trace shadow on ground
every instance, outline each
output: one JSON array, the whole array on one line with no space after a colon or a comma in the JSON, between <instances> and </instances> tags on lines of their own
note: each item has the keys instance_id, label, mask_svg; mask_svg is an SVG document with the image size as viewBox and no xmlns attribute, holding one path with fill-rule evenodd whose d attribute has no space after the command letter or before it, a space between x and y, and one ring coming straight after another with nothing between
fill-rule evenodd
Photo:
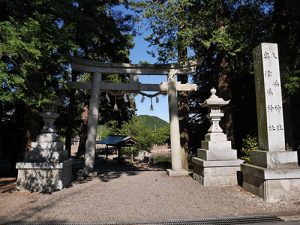
<instances>
[{"instance_id":1,"label":"shadow on ground","mask_svg":"<svg viewBox=\"0 0 300 225\"><path fill-rule=\"evenodd\" d=\"M134 176L146 171L164 171L171 166L167 163L158 163L154 165L150 165L146 163L134 163L134 164L126 162L122 162L118 163L112 160L107 161L101 158L99 158L95 163L95 170L96 172L95 177L99 178L103 182L108 182L112 180L120 178L122 176ZM92 177L87 177L83 180L80 176L80 171L82 171L84 167L84 160L75 160L73 165L73 169L74 181L78 183L83 183L93 179Z\"/></svg>"},{"instance_id":2,"label":"shadow on ground","mask_svg":"<svg viewBox=\"0 0 300 225\"><path fill-rule=\"evenodd\" d=\"M3 193L9 192L10 193L16 190L16 178L10 178L0 177L0 192Z\"/></svg>"},{"instance_id":3,"label":"shadow on ground","mask_svg":"<svg viewBox=\"0 0 300 225\"><path fill-rule=\"evenodd\" d=\"M170 168L170 163L166 162L160 162L153 165L149 165L148 163L141 163L135 162L134 164L126 162L117 163L116 161L112 160L107 161L103 158L99 157L96 161L95 166L96 176L92 177L85 177L83 178L79 176L80 171L84 168L84 159L78 159L74 160L73 167L73 176L74 180L69 186L64 188L72 188L72 184L80 183L84 183L88 182L92 180L96 177L99 178L103 182L109 182L112 180L120 178L122 176L134 176L146 171L166 171L166 169ZM16 189L16 177L4 178L0 176L0 193L13 193ZM45 194L50 194L49 192Z\"/></svg>"}]
</instances>

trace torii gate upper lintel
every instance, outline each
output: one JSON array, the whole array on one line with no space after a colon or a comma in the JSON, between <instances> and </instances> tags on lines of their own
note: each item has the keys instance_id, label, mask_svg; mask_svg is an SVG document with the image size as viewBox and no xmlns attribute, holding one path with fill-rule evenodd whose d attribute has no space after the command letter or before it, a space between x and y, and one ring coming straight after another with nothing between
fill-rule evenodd
<instances>
[{"instance_id":1,"label":"torii gate upper lintel","mask_svg":"<svg viewBox=\"0 0 300 225\"><path fill-rule=\"evenodd\" d=\"M92 89L92 91L89 108L88 129L88 135L86 143L85 164L86 173L92 172L94 168L95 158L96 133L99 109L99 97L100 91L114 91L118 90L130 92L143 91L154 91L168 94L170 125L170 133L172 169L167 171L170 176L177 176L188 175L188 172L182 168L180 146L180 138L176 91L197 91L197 84L183 84L176 82L175 75L195 73L198 62L191 61L183 65L175 64L137 64L115 63L102 63L97 61L77 58L72 57L71 60L71 64L72 70L80 72L88 72L93 73L92 80L91 82L84 83L74 82L69 84L70 88L79 89ZM141 84L133 78L137 75L168 75L168 82L164 82L160 84ZM130 74L131 76L130 83L110 83L102 82L102 73L114 74Z\"/></svg>"},{"instance_id":2,"label":"torii gate upper lintel","mask_svg":"<svg viewBox=\"0 0 300 225\"><path fill-rule=\"evenodd\" d=\"M190 74L195 72L196 68L200 63L197 61L189 61L181 65L182 64L139 64L117 63L103 63L98 61L79 58L71 57L71 62L72 70L83 72L93 72L106 73L127 74L150 75L169 75L169 71L173 69L177 75L184 74Z\"/></svg>"}]
</instances>

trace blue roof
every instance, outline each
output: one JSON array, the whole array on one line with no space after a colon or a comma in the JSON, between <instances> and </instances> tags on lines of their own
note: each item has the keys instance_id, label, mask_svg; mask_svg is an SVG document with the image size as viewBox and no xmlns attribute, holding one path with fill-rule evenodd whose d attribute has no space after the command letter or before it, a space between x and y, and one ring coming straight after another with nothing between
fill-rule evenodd
<instances>
[{"instance_id":1,"label":"blue roof","mask_svg":"<svg viewBox=\"0 0 300 225\"><path fill-rule=\"evenodd\" d=\"M129 136L117 135L111 135L102 140L98 141L95 142L98 144L115 145L117 145L124 144L129 142L134 143L138 143Z\"/></svg>"}]
</instances>

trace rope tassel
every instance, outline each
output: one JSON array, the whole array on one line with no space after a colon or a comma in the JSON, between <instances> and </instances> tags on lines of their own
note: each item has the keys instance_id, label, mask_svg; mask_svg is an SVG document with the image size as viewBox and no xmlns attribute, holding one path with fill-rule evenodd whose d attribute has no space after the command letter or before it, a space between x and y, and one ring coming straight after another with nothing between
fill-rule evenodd
<instances>
[{"instance_id":1,"label":"rope tassel","mask_svg":"<svg viewBox=\"0 0 300 225\"><path fill-rule=\"evenodd\" d=\"M115 98L115 102L114 106L113 111L118 111L119 110L116 102L116 96Z\"/></svg>"},{"instance_id":2,"label":"rope tassel","mask_svg":"<svg viewBox=\"0 0 300 225\"><path fill-rule=\"evenodd\" d=\"M153 102L152 101L152 97L151 100L150 111L154 111Z\"/></svg>"},{"instance_id":3,"label":"rope tassel","mask_svg":"<svg viewBox=\"0 0 300 225\"><path fill-rule=\"evenodd\" d=\"M110 103L110 99L108 93L106 91L105 97L108 103Z\"/></svg>"}]
</instances>

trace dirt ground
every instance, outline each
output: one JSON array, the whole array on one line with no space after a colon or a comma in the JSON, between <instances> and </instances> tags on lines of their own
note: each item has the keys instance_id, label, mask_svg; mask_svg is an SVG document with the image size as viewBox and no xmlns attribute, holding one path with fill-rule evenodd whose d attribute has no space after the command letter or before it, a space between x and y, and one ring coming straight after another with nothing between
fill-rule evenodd
<instances>
[{"instance_id":1,"label":"dirt ground","mask_svg":"<svg viewBox=\"0 0 300 225\"><path fill-rule=\"evenodd\" d=\"M117 222L127 223L155 222L182 220L194 220L208 218L233 217L255 215L271 215L300 214L300 201L268 203L237 186L218 188L210 188L204 187L190 177L182 177L178 178L168 177L163 169L144 166L118 165L114 163L102 161L98 163L98 176L84 181L74 181L71 186L60 191L51 194L33 193L25 191L16 191L14 187L14 180L10 179L0 180L0 224L4 224L9 222L22 223L84 223Z\"/></svg>"}]
</instances>

